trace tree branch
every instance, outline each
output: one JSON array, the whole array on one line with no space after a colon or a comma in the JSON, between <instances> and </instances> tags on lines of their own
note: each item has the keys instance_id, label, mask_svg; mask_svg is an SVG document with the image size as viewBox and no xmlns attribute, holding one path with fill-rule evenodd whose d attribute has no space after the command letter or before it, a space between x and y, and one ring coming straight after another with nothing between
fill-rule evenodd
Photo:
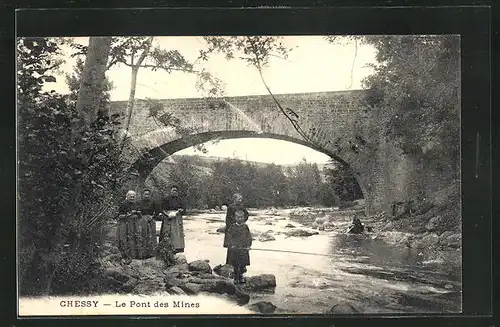
<instances>
[{"instance_id":1,"label":"tree branch","mask_svg":"<svg viewBox=\"0 0 500 327\"><path fill-rule=\"evenodd\" d=\"M262 68L260 64L260 60L258 56L257 55L257 50L254 43L252 39L249 39L250 42L253 50L254 50L253 53L255 57L257 66L256 68L258 69L261 79L266 89L271 96L278 107L282 113L290 122L296 131L307 141L314 143L313 141L309 139L309 138L296 121L289 116L271 91L265 80L263 76Z\"/></svg>"},{"instance_id":2,"label":"tree branch","mask_svg":"<svg viewBox=\"0 0 500 327\"><path fill-rule=\"evenodd\" d=\"M354 56L353 61L351 66L350 81L350 85L348 86L349 90L352 86L353 82L353 72L357 55L358 46L356 37L354 40L355 48Z\"/></svg>"}]
</instances>

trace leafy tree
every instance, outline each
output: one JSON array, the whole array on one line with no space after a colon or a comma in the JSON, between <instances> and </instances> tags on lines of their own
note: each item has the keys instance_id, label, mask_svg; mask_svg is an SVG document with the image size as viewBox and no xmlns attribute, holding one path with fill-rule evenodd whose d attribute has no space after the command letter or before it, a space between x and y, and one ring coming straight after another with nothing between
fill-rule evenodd
<instances>
[{"instance_id":1,"label":"leafy tree","mask_svg":"<svg viewBox=\"0 0 500 327\"><path fill-rule=\"evenodd\" d=\"M377 64L373 65L375 73L364 82L367 87L374 90L380 95L376 106L384 111L383 124L387 137L393 139L404 153L416 158L424 168L448 174L450 179L458 178L459 171L460 85L460 69L459 40L458 36L386 36L368 40L377 50Z\"/></svg>"},{"instance_id":2,"label":"leafy tree","mask_svg":"<svg viewBox=\"0 0 500 327\"><path fill-rule=\"evenodd\" d=\"M131 71L131 75L130 90L124 127L124 142L127 136L134 108L137 78L140 69L162 70L169 73L175 70L189 72L193 72L193 66L176 50L166 50L154 45L154 37L115 37L111 38L111 42L108 63L107 67L108 69L114 65L124 65L130 67ZM87 54L88 47L77 44L72 45L78 51L73 55Z\"/></svg>"},{"instance_id":3,"label":"leafy tree","mask_svg":"<svg viewBox=\"0 0 500 327\"><path fill-rule=\"evenodd\" d=\"M71 101L76 102L78 98L78 92L80 88L81 82L81 75L83 74L84 66L84 62L81 58L77 58L73 73L66 75L66 82L68 86L70 92L69 99ZM106 112L110 100L110 96L109 92L113 89L113 83L106 78L105 79L102 87L102 91L99 95L99 99L97 101L99 107L98 112L107 117L107 112Z\"/></svg>"},{"instance_id":4,"label":"leafy tree","mask_svg":"<svg viewBox=\"0 0 500 327\"><path fill-rule=\"evenodd\" d=\"M363 198L362 191L356 179L349 170L343 166L334 164L334 168L325 168L324 172L326 176L327 184L334 192L334 196L330 195L334 199L338 201L344 202L348 202Z\"/></svg>"},{"instance_id":5,"label":"leafy tree","mask_svg":"<svg viewBox=\"0 0 500 327\"><path fill-rule=\"evenodd\" d=\"M113 125L109 119L98 119L85 129L72 131L79 116L74 99L54 93L42 91L45 82L56 81L52 73L59 63L57 56L60 46L49 38L22 38L17 41L18 77L19 186L19 257L20 291L22 295L57 294L89 290L99 274L96 264L104 224L113 212L116 191L121 183L120 173L123 169L117 155Z\"/></svg>"},{"instance_id":6,"label":"leafy tree","mask_svg":"<svg viewBox=\"0 0 500 327\"><path fill-rule=\"evenodd\" d=\"M321 178L317 164L313 163L312 164L303 159L303 161L294 167L288 167L286 175L287 175L290 195L290 202L297 205L315 205L319 203L318 198L321 182Z\"/></svg>"},{"instance_id":7,"label":"leafy tree","mask_svg":"<svg viewBox=\"0 0 500 327\"><path fill-rule=\"evenodd\" d=\"M79 126L73 126L85 130L97 119L100 99L102 97L103 85L105 82L105 75L111 43L111 37L90 37L88 49L84 66L81 77L81 84L78 93L78 97L76 103L76 111L78 115L78 121Z\"/></svg>"}]
</instances>

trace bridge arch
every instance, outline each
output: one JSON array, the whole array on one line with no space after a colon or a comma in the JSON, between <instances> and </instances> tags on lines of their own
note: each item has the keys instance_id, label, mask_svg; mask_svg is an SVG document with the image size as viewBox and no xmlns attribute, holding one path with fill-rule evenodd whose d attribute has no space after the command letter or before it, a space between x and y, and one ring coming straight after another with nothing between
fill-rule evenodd
<instances>
[{"instance_id":1,"label":"bridge arch","mask_svg":"<svg viewBox=\"0 0 500 327\"><path fill-rule=\"evenodd\" d=\"M286 141L305 146L324 154L330 157L352 173L361 189L363 196L365 200L369 198L368 190L361 176L353 169L352 165L343 158L326 149L309 142L291 136L272 133L250 131L246 130L235 130L231 131L226 130L222 131L212 131L193 134L181 137L165 143L150 149L133 163L132 167L137 173L136 179L135 183L136 187L141 187L145 184L146 180L155 167L167 157L177 152L190 147L213 140L220 139L263 138ZM369 212L368 201L365 201L365 209L367 213Z\"/></svg>"}]
</instances>

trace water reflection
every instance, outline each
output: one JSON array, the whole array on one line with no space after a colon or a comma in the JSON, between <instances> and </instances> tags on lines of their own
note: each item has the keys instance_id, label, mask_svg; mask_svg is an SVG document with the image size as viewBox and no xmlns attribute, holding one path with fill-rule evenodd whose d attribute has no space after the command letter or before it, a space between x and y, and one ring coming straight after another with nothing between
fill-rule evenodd
<instances>
[{"instance_id":1,"label":"water reflection","mask_svg":"<svg viewBox=\"0 0 500 327\"><path fill-rule=\"evenodd\" d=\"M350 258L354 261L389 267L413 266L421 264L422 259L417 252L408 247L399 247L388 244L382 240L375 238L371 235L363 234L359 235L351 234L337 234L331 236L330 243L330 247L332 254L341 254Z\"/></svg>"},{"instance_id":2,"label":"water reflection","mask_svg":"<svg viewBox=\"0 0 500 327\"><path fill-rule=\"evenodd\" d=\"M276 275L277 285L274 294L257 293L251 294L252 302L269 301L290 313L316 313L328 311L335 303L351 303L363 313L412 312L455 312L460 311L461 285L442 272L425 270L424 259L419 253L404 246L393 246L371 235L360 236L331 231L308 237L288 237L284 234L289 228L284 227L290 222L287 211L267 218L263 212L258 212L248 224L252 233L262 233L270 229L276 240L271 242L259 242L257 238L252 246L251 257L251 264L248 268L248 276L269 273ZM199 214L185 219L186 244L186 255L188 260L209 260L212 266L225 263L226 250L222 246L223 235L215 232L224 218L223 212L218 214ZM274 252L268 250L281 250L313 253L318 255L308 255L293 253ZM273 226L266 225L266 220L273 220ZM306 227L294 222L298 229ZM258 251L259 248L267 251Z\"/></svg>"}]
</instances>

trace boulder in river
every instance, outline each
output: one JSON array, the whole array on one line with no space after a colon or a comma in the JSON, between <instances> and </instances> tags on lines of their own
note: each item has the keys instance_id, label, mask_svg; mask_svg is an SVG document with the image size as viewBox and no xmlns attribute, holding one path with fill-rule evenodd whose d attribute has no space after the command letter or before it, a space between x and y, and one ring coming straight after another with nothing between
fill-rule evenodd
<instances>
[{"instance_id":1,"label":"boulder in river","mask_svg":"<svg viewBox=\"0 0 500 327\"><path fill-rule=\"evenodd\" d=\"M442 242L446 240L449 236L453 235L453 232L451 231L446 231L442 233L439 237L440 242Z\"/></svg>"},{"instance_id":2,"label":"boulder in river","mask_svg":"<svg viewBox=\"0 0 500 327\"><path fill-rule=\"evenodd\" d=\"M319 234L319 232L315 231L309 231L301 229L294 229L296 230L291 230L286 232L285 235L290 236L302 237L306 237Z\"/></svg>"},{"instance_id":3,"label":"boulder in river","mask_svg":"<svg viewBox=\"0 0 500 327\"><path fill-rule=\"evenodd\" d=\"M461 247L462 243L462 237L460 233L456 233L447 237L445 240L445 245L446 245L450 247L457 248Z\"/></svg>"},{"instance_id":4,"label":"boulder in river","mask_svg":"<svg viewBox=\"0 0 500 327\"><path fill-rule=\"evenodd\" d=\"M271 208L265 211L266 216L267 215L279 215L279 213L277 209L275 208Z\"/></svg>"},{"instance_id":5,"label":"boulder in river","mask_svg":"<svg viewBox=\"0 0 500 327\"><path fill-rule=\"evenodd\" d=\"M439 225L440 221L440 217L438 216L436 217L431 218L425 226L425 229L428 231L434 231Z\"/></svg>"},{"instance_id":6,"label":"boulder in river","mask_svg":"<svg viewBox=\"0 0 500 327\"><path fill-rule=\"evenodd\" d=\"M246 282L242 287L246 290L256 291L270 289L274 289L276 286L276 278L274 275L270 274L260 274L262 275L251 276L246 278Z\"/></svg>"},{"instance_id":7,"label":"boulder in river","mask_svg":"<svg viewBox=\"0 0 500 327\"><path fill-rule=\"evenodd\" d=\"M318 229L319 226L318 223L314 222L311 224L311 228L314 229Z\"/></svg>"},{"instance_id":8,"label":"boulder in river","mask_svg":"<svg viewBox=\"0 0 500 327\"><path fill-rule=\"evenodd\" d=\"M272 225L274 224L270 221L266 221L265 224L266 225Z\"/></svg>"},{"instance_id":9,"label":"boulder in river","mask_svg":"<svg viewBox=\"0 0 500 327\"><path fill-rule=\"evenodd\" d=\"M332 306L326 313L327 314L347 314L360 313L360 311L353 306L351 304L342 302L343 303L338 303Z\"/></svg>"},{"instance_id":10,"label":"boulder in river","mask_svg":"<svg viewBox=\"0 0 500 327\"><path fill-rule=\"evenodd\" d=\"M225 225L221 226L216 230L218 233L225 233L226 227Z\"/></svg>"},{"instance_id":11,"label":"boulder in river","mask_svg":"<svg viewBox=\"0 0 500 327\"><path fill-rule=\"evenodd\" d=\"M289 223L284 227L289 228L295 228L295 226L293 224Z\"/></svg>"},{"instance_id":12,"label":"boulder in river","mask_svg":"<svg viewBox=\"0 0 500 327\"><path fill-rule=\"evenodd\" d=\"M201 292L202 288L201 284L190 283L186 283L179 286L179 287L189 295L195 295Z\"/></svg>"},{"instance_id":13,"label":"boulder in river","mask_svg":"<svg viewBox=\"0 0 500 327\"><path fill-rule=\"evenodd\" d=\"M326 218L324 217L319 217L315 219L315 223L319 224L317 225L322 225L326 222Z\"/></svg>"},{"instance_id":14,"label":"boulder in river","mask_svg":"<svg viewBox=\"0 0 500 327\"><path fill-rule=\"evenodd\" d=\"M189 271L196 271L210 273L212 272L212 270L208 262L203 260L195 260L197 261L190 262L188 265Z\"/></svg>"},{"instance_id":15,"label":"boulder in river","mask_svg":"<svg viewBox=\"0 0 500 327\"><path fill-rule=\"evenodd\" d=\"M323 225L319 225L318 228L319 231L324 231L325 230L325 226Z\"/></svg>"},{"instance_id":16,"label":"boulder in river","mask_svg":"<svg viewBox=\"0 0 500 327\"><path fill-rule=\"evenodd\" d=\"M226 265L217 265L217 266L213 268L213 270L217 275L228 278L233 278L234 276L234 267L228 264L224 264Z\"/></svg>"},{"instance_id":17,"label":"boulder in river","mask_svg":"<svg viewBox=\"0 0 500 327\"><path fill-rule=\"evenodd\" d=\"M439 238L436 234L432 233L426 235L419 240L417 240L413 243L413 247L420 249L428 249L434 246L438 243L439 239Z\"/></svg>"},{"instance_id":18,"label":"boulder in river","mask_svg":"<svg viewBox=\"0 0 500 327\"><path fill-rule=\"evenodd\" d=\"M271 314L274 313L277 307L273 304L271 302L261 301L260 302L254 303L250 305L249 306L248 308L253 311L259 313L267 314Z\"/></svg>"},{"instance_id":19,"label":"boulder in river","mask_svg":"<svg viewBox=\"0 0 500 327\"><path fill-rule=\"evenodd\" d=\"M187 295L187 293L179 287L177 286L175 286L170 288L169 287L168 291L170 294L181 295Z\"/></svg>"},{"instance_id":20,"label":"boulder in river","mask_svg":"<svg viewBox=\"0 0 500 327\"><path fill-rule=\"evenodd\" d=\"M259 241L262 242L272 241L275 240L275 237L274 237L267 232L260 234L258 238Z\"/></svg>"},{"instance_id":21,"label":"boulder in river","mask_svg":"<svg viewBox=\"0 0 500 327\"><path fill-rule=\"evenodd\" d=\"M174 255L174 260L175 264L186 264L187 262L186 256L185 255L181 253L178 253Z\"/></svg>"},{"instance_id":22,"label":"boulder in river","mask_svg":"<svg viewBox=\"0 0 500 327\"><path fill-rule=\"evenodd\" d=\"M115 292L120 293L125 293L130 292L135 285L134 283L137 283L137 279L134 278L127 274L126 274L118 269L106 269L103 273L105 287Z\"/></svg>"}]
</instances>

